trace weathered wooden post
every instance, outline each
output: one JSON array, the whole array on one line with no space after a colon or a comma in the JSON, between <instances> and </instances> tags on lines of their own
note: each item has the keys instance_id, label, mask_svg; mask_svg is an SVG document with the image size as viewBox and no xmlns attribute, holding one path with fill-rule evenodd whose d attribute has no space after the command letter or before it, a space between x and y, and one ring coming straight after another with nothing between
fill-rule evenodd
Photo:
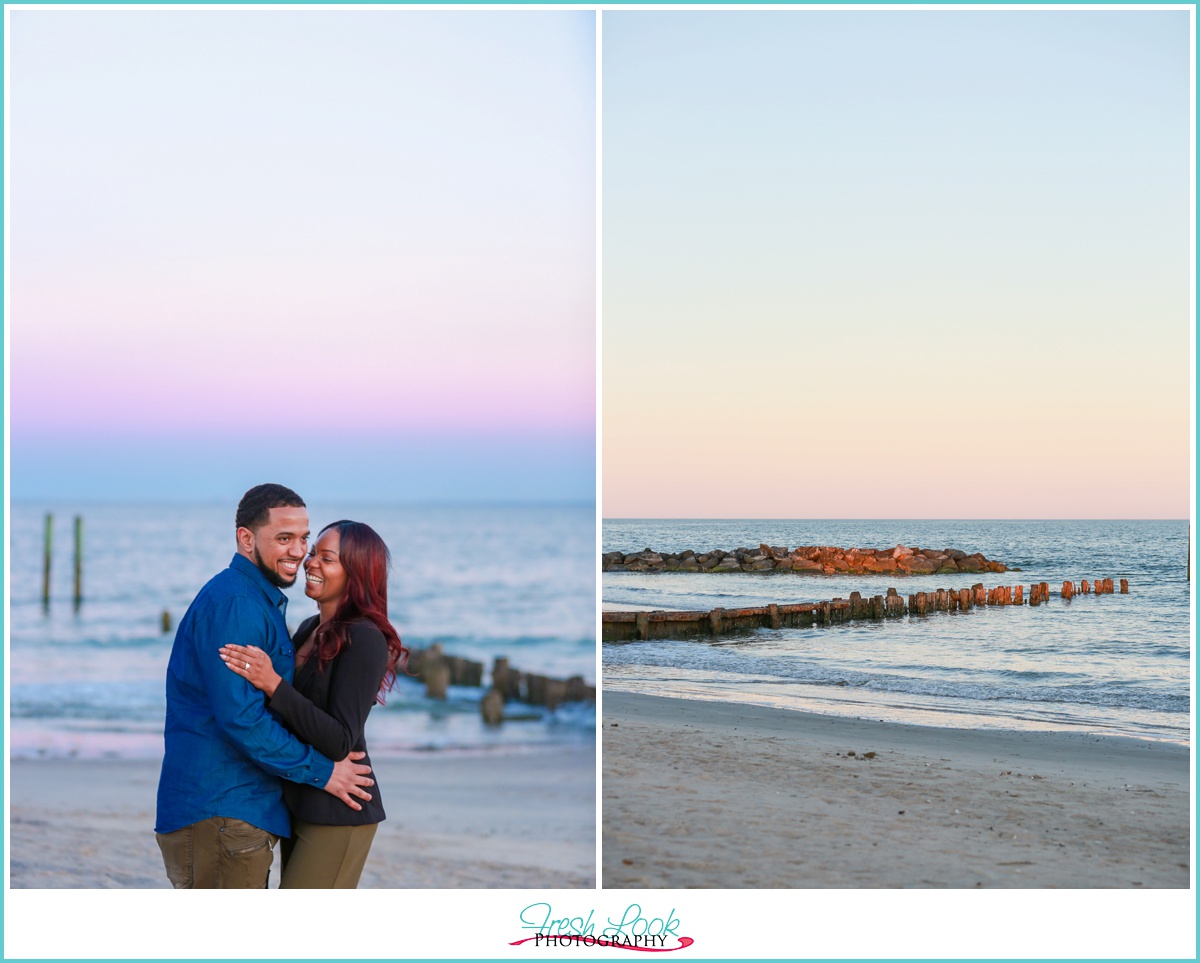
<instances>
[{"instance_id":1,"label":"weathered wooden post","mask_svg":"<svg viewBox=\"0 0 1200 963\"><path fill-rule=\"evenodd\" d=\"M43 607L48 609L50 600L51 565L52 557L53 514L47 513L45 517L44 540L43 595Z\"/></svg>"},{"instance_id":2,"label":"weathered wooden post","mask_svg":"<svg viewBox=\"0 0 1200 963\"><path fill-rule=\"evenodd\" d=\"M1061 590L1061 597L1068 600L1071 599L1074 593L1074 584L1070 581L1064 581Z\"/></svg>"},{"instance_id":3,"label":"weathered wooden post","mask_svg":"<svg viewBox=\"0 0 1200 963\"><path fill-rule=\"evenodd\" d=\"M777 630L781 628L781 619L779 611L779 607L777 603L768 604L768 610L771 628Z\"/></svg>"},{"instance_id":4,"label":"weathered wooden post","mask_svg":"<svg viewBox=\"0 0 1200 963\"><path fill-rule=\"evenodd\" d=\"M485 724L489 726L499 726L503 720L504 699L500 691L496 688L491 688L481 701L481 715Z\"/></svg>"},{"instance_id":5,"label":"weathered wooden post","mask_svg":"<svg viewBox=\"0 0 1200 963\"><path fill-rule=\"evenodd\" d=\"M717 607L710 611L709 616L711 630L711 634L715 637L721 635L721 629L722 617L725 609L721 607Z\"/></svg>"},{"instance_id":6,"label":"weathered wooden post","mask_svg":"<svg viewBox=\"0 0 1200 963\"><path fill-rule=\"evenodd\" d=\"M548 680L545 676L529 673L525 673L524 678L525 683L526 701L532 705L546 705L546 684Z\"/></svg>"},{"instance_id":7,"label":"weathered wooden post","mask_svg":"<svg viewBox=\"0 0 1200 963\"><path fill-rule=\"evenodd\" d=\"M169 610L164 609L161 618L162 633L167 635L171 630L171 619Z\"/></svg>"},{"instance_id":8,"label":"weathered wooden post","mask_svg":"<svg viewBox=\"0 0 1200 963\"><path fill-rule=\"evenodd\" d=\"M1082 579L1080 585L1080 594L1089 594L1089 590L1090 588L1088 579Z\"/></svg>"},{"instance_id":9,"label":"weathered wooden post","mask_svg":"<svg viewBox=\"0 0 1200 963\"><path fill-rule=\"evenodd\" d=\"M450 668L442 653L441 643L433 643L422 657L420 674L425 684L427 697L444 700L450 680Z\"/></svg>"},{"instance_id":10,"label":"weathered wooden post","mask_svg":"<svg viewBox=\"0 0 1200 963\"><path fill-rule=\"evenodd\" d=\"M1128 594L1128 590L1129 586L1127 579L1120 579L1120 590L1121 594Z\"/></svg>"},{"instance_id":11,"label":"weathered wooden post","mask_svg":"<svg viewBox=\"0 0 1200 963\"><path fill-rule=\"evenodd\" d=\"M544 705L552 711L567 700L568 685L565 680L546 678L544 685Z\"/></svg>"},{"instance_id":12,"label":"weathered wooden post","mask_svg":"<svg viewBox=\"0 0 1200 963\"><path fill-rule=\"evenodd\" d=\"M510 677L509 661L507 657L496 657L493 664L492 675L492 685L501 695L506 702L510 696Z\"/></svg>"},{"instance_id":13,"label":"weathered wooden post","mask_svg":"<svg viewBox=\"0 0 1200 963\"><path fill-rule=\"evenodd\" d=\"M649 615L645 612L638 612L636 616L636 626L637 638L644 641L649 639Z\"/></svg>"},{"instance_id":14,"label":"weathered wooden post","mask_svg":"<svg viewBox=\"0 0 1200 963\"><path fill-rule=\"evenodd\" d=\"M83 535L81 515L76 515L74 519L74 587L73 598L75 610L78 610L81 604L82 596L82 543Z\"/></svg>"}]
</instances>

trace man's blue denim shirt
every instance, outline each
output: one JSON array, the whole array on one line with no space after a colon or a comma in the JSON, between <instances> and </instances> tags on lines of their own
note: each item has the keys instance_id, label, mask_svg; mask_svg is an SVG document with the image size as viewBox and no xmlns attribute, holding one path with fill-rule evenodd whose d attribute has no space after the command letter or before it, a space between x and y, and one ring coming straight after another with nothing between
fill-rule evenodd
<instances>
[{"instance_id":1,"label":"man's blue denim shirt","mask_svg":"<svg viewBox=\"0 0 1200 963\"><path fill-rule=\"evenodd\" d=\"M294 655L285 620L286 598L248 558L236 553L229 567L210 580L197 595L178 626L167 671L166 698L165 753L158 790L156 832L169 833L214 816L237 818L279 836L290 836L290 823L279 778L324 787L333 772L333 762L289 733L266 708L264 694L225 666L218 653L222 644L256 645L267 652L277 673L290 683L294 672Z\"/></svg>"}]
</instances>

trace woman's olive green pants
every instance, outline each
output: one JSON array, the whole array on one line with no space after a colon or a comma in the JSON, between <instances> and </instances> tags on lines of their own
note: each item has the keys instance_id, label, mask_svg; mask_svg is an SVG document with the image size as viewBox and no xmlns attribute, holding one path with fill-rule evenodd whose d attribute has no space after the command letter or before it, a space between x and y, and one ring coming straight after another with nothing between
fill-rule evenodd
<instances>
[{"instance_id":1,"label":"woman's olive green pants","mask_svg":"<svg viewBox=\"0 0 1200 963\"><path fill-rule=\"evenodd\" d=\"M356 889L377 829L377 824L357 826L335 826L311 824L292 819L292 836L281 840L282 875L279 888L315 888Z\"/></svg>"}]
</instances>

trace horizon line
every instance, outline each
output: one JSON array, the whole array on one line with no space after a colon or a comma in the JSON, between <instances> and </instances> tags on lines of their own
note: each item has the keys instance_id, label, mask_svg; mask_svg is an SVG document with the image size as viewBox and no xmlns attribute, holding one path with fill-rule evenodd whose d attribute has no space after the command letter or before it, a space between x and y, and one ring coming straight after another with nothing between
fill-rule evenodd
<instances>
[{"instance_id":1,"label":"horizon line","mask_svg":"<svg viewBox=\"0 0 1200 963\"><path fill-rule=\"evenodd\" d=\"M743 522L856 522L860 521L881 522L949 522L966 522L1057 521L1094 521L1098 522L1139 521L1191 521L1190 516L1094 517L1077 516L1035 517L850 517L817 516L801 517L762 516L603 516L601 522L648 521L694 521L701 522L720 521Z\"/></svg>"}]
</instances>

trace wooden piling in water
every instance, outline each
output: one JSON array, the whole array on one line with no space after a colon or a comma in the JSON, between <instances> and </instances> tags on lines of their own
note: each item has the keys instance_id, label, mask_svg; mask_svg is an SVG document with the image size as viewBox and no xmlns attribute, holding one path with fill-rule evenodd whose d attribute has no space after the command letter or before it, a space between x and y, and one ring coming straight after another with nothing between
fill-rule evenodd
<instances>
[{"instance_id":1,"label":"wooden piling in water","mask_svg":"<svg viewBox=\"0 0 1200 963\"><path fill-rule=\"evenodd\" d=\"M422 655L419 661L418 676L425 683L426 697L442 700L446 700L447 690L450 683L450 668L443 655L440 643L433 643Z\"/></svg>"},{"instance_id":2,"label":"wooden piling in water","mask_svg":"<svg viewBox=\"0 0 1200 963\"><path fill-rule=\"evenodd\" d=\"M76 515L74 519L74 568L73 591L73 601L75 609L80 608L82 597L82 562L83 540L82 516Z\"/></svg>"},{"instance_id":3,"label":"wooden piling in water","mask_svg":"<svg viewBox=\"0 0 1200 963\"><path fill-rule=\"evenodd\" d=\"M45 515L44 536L43 596L43 608L49 608L50 592L52 557L53 516L50 512Z\"/></svg>"},{"instance_id":4,"label":"wooden piling in water","mask_svg":"<svg viewBox=\"0 0 1200 963\"><path fill-rule=\"evenodd\" d=\"M768 604L768 612L771 628L777 630L781 628L781 619L778 604Z\"/></svg>"},{"instance_id":5,"label":"wooden piling in water","mask_svg":"<svg viewBox=\"0 0 1200 963\"><path fill-rule=\"evenodd\" d=\"M568 685L566 680L546 678L544 684L544 697L543 704L552 711L567 700Z\"/></svg>"},{"instance_id":6,"label":"wooden piling in water","mask_svg":"<svg viewBox=\"0 0 1200 963\"><path fill-rule=\"evenodd\" d=\"M865 602L859 592L856 591L851 593L849 601L849 617L852 619L860 619L869 617L869 602Z\"/></svg>"},{"instance_id":7,"label":"wooden piling in water","mask_svg":"<svg viewBox=\"0 0 1200 963\"><path fill-rule=\"evenodd\" d=\"M493 664L492 675L492 685L501 695L506 702L519 697L519 674L510 670L508 657L496 657Z\"/></svg>"},{"instance_id":8,"label":"wooden piling in water","mask_svg":"<svg viewBox=\"0 0 1200 963\"><path fill-rule=\"evenodd\" d=\"M1060 593L1062 598L1069 600L1074 596L1074 583L1070 581L1064 581Z\"/></svg>"},{"instance_id":9,"label":"wooden piling in water","mask_svg":"<svg viewBox=\"0 0 1200 963\"><path fill-rule=\"evenodd\" d=\"M1127 579L1120 579L1120 590L1121 594L1128 594L1129 584Z\"/></svg>"},{"instance_id":10,"label":"wooden piling in water","mask_svg":"<svg viewBox=\"0 0 1200 963\"><path fill-rule=\"evenodd\" d=\"M492 688L485 695L480 704L481 715L485 724L489 726L498 726L502 723L505 699L498 689Z\"/></svg>"},{"instance_id":11,"label":"wooden piling in water","mask_svg":"<svg viewBox=\"0 0 1200 963\"><path fill-rule=\"evenodd\" d=\"M526 673L522 676L525 687L525 701L532 705L544 705L546 698L546 687L547 677L538 674Z\"/></svg>"}]
</instances>

